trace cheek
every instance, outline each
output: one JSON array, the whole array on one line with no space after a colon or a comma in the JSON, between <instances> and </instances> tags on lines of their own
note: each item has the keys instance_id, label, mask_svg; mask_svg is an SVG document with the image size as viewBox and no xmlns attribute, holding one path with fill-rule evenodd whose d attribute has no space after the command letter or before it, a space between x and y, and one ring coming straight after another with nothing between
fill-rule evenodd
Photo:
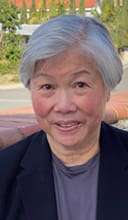
<instances>
[{"instance_id":1,"label":"cheek","mask_svg":"<svg viewBox=\"0 0 128 220\"><path fill-rule=\"evenodd\" d=\"M41 116L45 116L47 112L47 107L46 102L43 102L42 98L41 98L35 94L32 93L31 95L32 99L33 108L36 114L36 115Z\"/></svg>"},{"instance_id":2,"label":"cheek","mask_svg":"<svg viewBox=\"0 0 128 220\"><path fill-rule=\"evenodd\" d=\"M103 100L103 96L102 98L94 95L90 95L81 103L83 103L82 106L83 111L89 116L92 116L101 114L101 117L103 113L105 108L105 102Z\"/></svg>"}]
</instances>

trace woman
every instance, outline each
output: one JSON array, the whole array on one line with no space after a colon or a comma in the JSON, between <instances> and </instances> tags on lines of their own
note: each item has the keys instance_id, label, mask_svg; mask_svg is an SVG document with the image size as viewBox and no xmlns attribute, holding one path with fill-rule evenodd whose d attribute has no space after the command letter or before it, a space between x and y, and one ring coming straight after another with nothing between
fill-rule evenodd
<instances>
[{"instance_id":1,"label":"woman","mask_svg":"<svg viewBox=\"0 0 128 220\"><path fill-rule=\"evenodd\" d=\"M105 27L93 18L85 17L81 17L74 15L67 15L55 18L42 25L34 32L27 45L21 61L20 70L20 77L25 86L29 88L31 94L34 110L41 129L41 131L32 135L24 140L19 142L0 153L0 172L2 179L0 186L1 191L0 195L0 219L15 220L84 220L126 220L128 217L128 192L127 188L128 180L127 171L128 151L128 132L111 127L103 122L106 104L110 97L111 90L120 82L122 75L122 65L117 53L113 45L109 34Z\"/></svg>"}]
</instances>

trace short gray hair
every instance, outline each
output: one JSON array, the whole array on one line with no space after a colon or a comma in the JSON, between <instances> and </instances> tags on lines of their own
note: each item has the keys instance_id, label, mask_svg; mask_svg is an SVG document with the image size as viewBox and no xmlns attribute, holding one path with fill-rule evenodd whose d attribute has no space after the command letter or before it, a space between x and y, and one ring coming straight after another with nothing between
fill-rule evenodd
<instances>
[{"instance_id":1,"label":"short gray hair","mask_svg":"<svg viewBox=\"0 0 128 220\"><path fill-rule=\"evenodd\" d=\"M36 63L40 60L46 59L61 53L69 49L72 45L76 45L76 47L86 54L88 53L92 55L94 61L95 61L99 71L104 81L105 85L107 89L112 90L120 81L122 76L123 70L121 61L119 57L118 53L114 47L109 33L105 27L101 23L95 19L91 17L87 17L74 15L62 15L50 20L44 24L40 25L32 35L28 43L21 59L20 70L20 78L24 85L28 88L31 78L32 74L34 74L34 70Z\"/></svg>"}]
</instances>

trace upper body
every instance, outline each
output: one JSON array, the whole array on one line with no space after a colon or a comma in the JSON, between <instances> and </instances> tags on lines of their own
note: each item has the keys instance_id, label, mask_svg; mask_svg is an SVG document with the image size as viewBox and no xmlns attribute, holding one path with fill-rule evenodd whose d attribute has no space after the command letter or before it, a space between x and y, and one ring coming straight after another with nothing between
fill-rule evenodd
<instances>
[{"instance_id":1,"label":"upper body","mask_svg":"<svg viewBox=\"0 0 128 220\"><path fill-rule=\"evenodd\" d=\"M118 158L127 148L127 132L115 131L107 127L104 129L109 133L108 137L111 143L104 137L108 135L102 135L102 123L105 113L106 105L110 98L111 90L120 82L122 75L122 65L117 52L114 47L110 36L106 28L100 23L92 18L76 16L77 15L67 15L55 18L42 25L34 32L27 45L21 60L20 69L20 76L22 81L30 90L33 106L40 128L45 132L46 136L42 143L41 133L37 139L37 136L31 137L10 149L1 153L1 158L10 158L8 164L10 168L10 175L4 175L9 172L8 168L3 164L2 172L4 177L1 188L5 188L1 194L1 208L3 212L7 208L8 220L14 219L14 215L21 219L25 216L29 219L56 219L57 214L59 220L67 219L76 220L79 211L81 216L79 220L86 218L89 220L101 220L106 218L104 212L109 218L113 207L115 210L119 208L120 202L117 202L117 198L124 198L124 183L128 182L121 172L118 176L116 172L122 169L122 157ZM118 144L119 150L116 157L112 154L113 159L109 162L109 156L106 149L110 150L110 146L115 150ZM64 173L73 167L76 170L75 179L71 176L70 181ZM108 191L116 198L109 203L114 206L112 207L107 203L108 199ZM85 168L90 164L91 170L87 176ZM106 140L108 145L102 153L102 140L106 146ZM126 203L124 203L122 210L126 213ZM79 168L84 170L81 175L78 175ZM75 188L80 189L75 198ZM105 155L98 158L95 162L96 155ZM22 170L19 166L19 161L22 161ZM23 173L27 164L27 174ZM10 199L5 202L5 195ZM125 202L127 202L127 192L125 195ZM50 156L47 156L51 154L54 155L50 161ZM17 154L16 146L20 148ZM121 211L120 215L123 220L123 215ZM28 148L28 152L26 157L26 148ZM107 172L112 171L109 176ZM117 183L115 187L115 179ZM115 211L112 215L115 216ZM108 176L110 180L107 180ZM79 201L78 205L77 197ZM16 207L15 211L13 207ZM45 207L45 210L41 207Z\"/></svg>"},{"instance_id":2,"label":"upper body","mask_svg":"<svg viewBox=\"0 0 128 220\"><path fill-rule=\"evenodd\" d=\"M34 219L43 220L59 220L57 210L55 191L53 174L52 153L45 133L39 132L34 134L22 141L0 152L0 174L1 178L0 185L0 220L36 220ZM126 220L128 216L128 207L127 209L128 200L128 132L111 127L103 123L102 125L100 139L100 160L98 182L97 207L96 214L96 220Z\"/></svg>"}]
</instances>

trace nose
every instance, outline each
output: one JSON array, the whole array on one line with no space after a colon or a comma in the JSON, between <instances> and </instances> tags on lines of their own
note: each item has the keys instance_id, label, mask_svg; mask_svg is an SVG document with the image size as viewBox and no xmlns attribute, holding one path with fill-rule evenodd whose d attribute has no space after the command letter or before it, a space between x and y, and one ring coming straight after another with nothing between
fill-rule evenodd
<instances>
[{"instance_id":1,"label":"nose","mask_svg":"<svg viewBox=\"0 0 128 220\"><path fill-rule=\"evenodd\" d=\"M54 111L57 112L65 114L68 113L75 112L77 108L77 107L74 101L73 101L74 99L70 93L68 91L64 90L63 91L59 91L57 96L57 100L55 105L54 107Z\"/></svg>"}]
</instances>

